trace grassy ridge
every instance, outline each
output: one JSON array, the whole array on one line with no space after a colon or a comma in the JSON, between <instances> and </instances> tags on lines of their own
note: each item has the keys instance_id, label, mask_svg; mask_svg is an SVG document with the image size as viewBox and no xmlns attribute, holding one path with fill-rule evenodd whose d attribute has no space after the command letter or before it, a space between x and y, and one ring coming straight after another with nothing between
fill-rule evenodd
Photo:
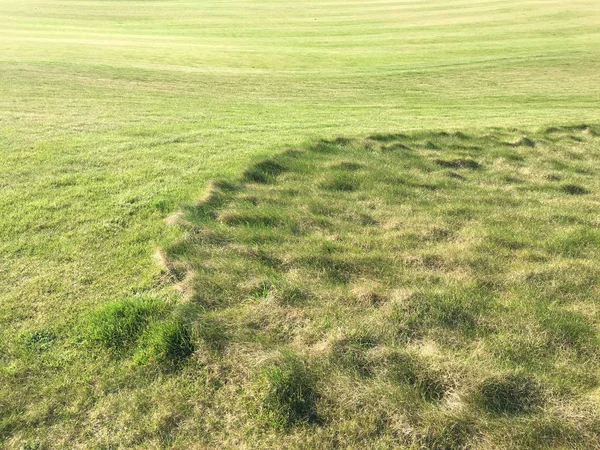
<instances>
[{"instance_id":1,"label":"grassy ridge","mask_svg":"<svg viewBox=\"0 0 600 450\"><path fill-rule=\"evenodd\" d=\"M154 255L162 268L159 283L174 284L181 298L173 302L144 294L109 303L89 313L79 328L60 337L43 328L22 338L19 352L23 361L56 365L68 346L84 359L86 370L105 365L94 389L68 387L69 401L61 407L59 387L46 406L61 418L75 417L82 429L51 420L48 411L38 405L26 415L5 416L3 425L26 431L27 420L38 417L41 443L49 446L74 433L86 446L145 445L186 448L193 443L206 447L391 448L581 448L600 445L598 405L599 316L595 300L598 294L600 234L596 211L599 190L600 130L597 126L554 127L535 133L499 129L485 134L434 132L375 134L363 139L322 140L254 164L237 180L214 182L202 199L168 220L184 231L182 238ZM15 374L7 380L9 410L17 411L25 405L16 387L22 378ZM89 423L96 423L101 433L89 433Z\"/></svg>"}]
</instances>

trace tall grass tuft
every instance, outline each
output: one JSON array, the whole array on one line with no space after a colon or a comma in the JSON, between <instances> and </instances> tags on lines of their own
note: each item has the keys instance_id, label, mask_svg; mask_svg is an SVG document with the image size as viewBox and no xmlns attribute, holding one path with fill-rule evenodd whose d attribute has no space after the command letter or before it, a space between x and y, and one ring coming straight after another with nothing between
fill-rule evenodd
<instances>
[{"instance_id":1,"label":"tall grass tuft","mask_svg":"<svg viewBox=\"0 0 600 450\"><path fill-rule=\"evenodd\" d=\"M280 360L263 369L257 384L258 397L257 414L259 420L265 425L281 430L297 424L314 422L318 419L316 404L318 397L315 387L314 377L308 368L306 362L291 354L285 354Z\"/></svg>"},{"instance_id":2,"label":"tall grass tuft","mask_svg":"<svg viewBox=\"0 0 600 450\"><path fill-rule=\"evenodd\" d=\"M89 341L99 344L116 353L120 353L134 346L144 328L152 321L157 319L164 310L164 305L160 304L158 300L144 297L133 297L106 303L90 315L87 327L87 336Z\"/></svg>"}]
</instances>

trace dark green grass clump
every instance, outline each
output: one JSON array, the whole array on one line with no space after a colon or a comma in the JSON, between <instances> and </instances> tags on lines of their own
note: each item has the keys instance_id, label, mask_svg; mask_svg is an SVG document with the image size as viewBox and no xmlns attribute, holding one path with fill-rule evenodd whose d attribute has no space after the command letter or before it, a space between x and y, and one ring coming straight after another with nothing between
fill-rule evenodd
<instances>
[{"instance_id":1,"label":"dark green grass clump","mask_svg":"<svg viewBox=\"0 0 600 450\"><path fill-rule=\"evenodd\" d=\"M287 170L285 166L273 160L265 160L267 161L260 162L254 165L245 171L243 175L244 180L249 182L264 183L274 180L275 177Z\"/></svg>"},{"instance_id":2,"label":"dark green grass clump","mask_svg":"<svg viewBox=\"0 0 600 450\"><path fill-rule=\"evenodd\" d=\"M137 356L138 360L144 362L154 362L163 367L170 368L174 368L180 364L193 353L194 349L190 327L173 320L167 320L155 323L144 335L142 346Z\"/></svg>"},{"instance_id":3,"label":"dark green grass clump","mask_svg":"<svg viewBox=\"0 0 600 450\"><path fill-rule=\"evenodd\" d=\"M312 423L318 420L316 405L318 397L314 384L314 378L306 366L306 363L294 356L287 354L279 361L263 369L257 384L259 399L256 405L258 409L257 415L259 420L266 425L281 430L303 423Z\"/></svg>"},{"instance_id":4,"label":"dark green grass clump","mask_svg":"<svg viewBox=\"0 0 600 450\"><path fill-rule=\"evenodd\" d=\"M130 298L116 301L105 304L91 315L88 326L87 335L90 341L99 343L106 348L119 353L135 345L140 334L150 322L157 319L161 314L161 305L157 300L144 298Z\"/></svg>"},{"instance_id":5,"label":"dark green grass clump","mask_svg":"<svg viewBox=\"0 0 600 450\"><path fill-rule=\"evenodd\" d=\"M90 343L104 347L117 356L126 356L133 352L135 361L144 364L152 364L160 368L169 370L177 367L188 357L193 353L195 347L192 338L191 326L180 319L171 317L173 308L158 299L142 297L135 297L111 302L100 307L90 315L85 332Z\"/></svg>"},{"instance_id":6,"label":"dark green grass clump","mask_svg":"<svg viewBox=\"0 0 600 450\"><path fill-rule=\"evenodd\" d=\"M531 376L523 373L516 372L500 376L485 379L480 385L477 393L478 401L483 408L490 412L498 414L517 414L529 412L534 408L541 405L543 400L543 396L541 387L538 381Z\"/></svg>"}]
</instances>

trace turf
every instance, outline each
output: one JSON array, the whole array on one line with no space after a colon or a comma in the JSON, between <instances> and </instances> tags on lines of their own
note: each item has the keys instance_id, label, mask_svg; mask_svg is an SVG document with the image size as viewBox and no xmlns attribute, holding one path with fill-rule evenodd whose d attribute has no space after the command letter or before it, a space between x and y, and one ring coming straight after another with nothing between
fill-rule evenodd
<instances>
[{"instance_id":1,"label":"turf","mask_svg":"<svg viewBox=\"0 0 600 450\"><path fill-rule=\"evenodd\" d=\"M81 325L69 331L42 327L13 341L14 366L4 370L5 429L32 433L25 443L51 447L70 435L86 446L230 447L282 448L580 448L600 446L598 379L600 348L598 293L600 235L596 209L600 187L600 127L585 125L549 128L532 134L516 129L477 134L438 132L374 135L361 139L336 138L294 148L249 166L240 176L213 182L201 198L166 221L183 234L156 252L157 284L164 286L162 298L156 289L100 305L83 315ZM23 390L44 385L43 402L31 405ZM88 421L94 417L103 432L91 434ZM72 371L62 367L70 357L78 359ZM179 294L169 299L169 289Z\"/></svg>"},{"instance_id":2,"label":"turf","mask_svg":"<svg viewBox=\"0 0 600 450\"><path fill-rule=\"evenodd\" d=\"M176 285L184 300L173 311L195 305L201 309L188 317L199 338L184 374L205 370L218 375L216 385L199 389L211 399L204 407L211 420L183 416L175 444L198 435L205 446L247 444L258 447L357 448L365 442L371 448L580 448L600 446L598 395L599 319L597 306L600 239L596 209L600 187L600 128L581 126L547 130L525 135L516 129L479 135L460 133L422 133L319 141L306 148L294 149L248 168L238 183L215 183L204 198L175 219L186 235L163 252L164 273L179 273ZM220 335L203 334L204 329L220 329Z\"/></svg>"},{"instance_id":3,"label":"turf","mask_svg":"<svg viewBox=\"0 0 600 450\"><path fill-rule=\"evenodd\" d=\"M96 332L128 336L119 352L133 352L124 365L104 343L88 349L90 313L109 303L115 315L131 297L175 308L180 296L169 288L186 271L163 274L151 256L182 236L178 227L166 227L162 220L199 195L212 177L231 179L257 157L315 140L377 135L373 142L398 142L390 135L417 129L436 129L482 136L491 127L522 127L521 139L533 129L598 121L599 16L595 1L393 2L159 2L42 1L0 2L0 170L0 379L0 438L9 449L40 442L47 446L170 445L180 417L202 414L187 403L187 387L168 388L185 379L178 375L138 375L138 365L166 365L176 371L201 339L187 328L198 312L185 310L179 318L164 310L150 315L144 325L134 324ZM554 243L568 257L588 257L595 239L593 226L564 235ZM354 195L361 190L349 174L322 181L328 191ZM547 324L555 324L555 335L585 328L575 316L557 318L541 310ZM595 194L591 186L568 180L557 185L562 194L583 200ZM474 163L461 155L451 159L439 157L436 166L459 174ZM230 216L230 226L248 221L269 228L284 218ZM218 326L207 325L206 334L217 349L227 344ZM564 153L587 137L576 133L561 144ZM447 321L444 305L453 302L441 295L437 315ZM569 171L569 165L557 158L555 172ZM258 168L257 176L279 176ZM293 300L302 298L302 291L288 293ZM326 258L314 262L326 267L332 262ZM136 406L123 407L134 397ZM525 139L520 147L533 148ZM554 294L571 296L566 289Z\"/></svg>"}]
</instances>

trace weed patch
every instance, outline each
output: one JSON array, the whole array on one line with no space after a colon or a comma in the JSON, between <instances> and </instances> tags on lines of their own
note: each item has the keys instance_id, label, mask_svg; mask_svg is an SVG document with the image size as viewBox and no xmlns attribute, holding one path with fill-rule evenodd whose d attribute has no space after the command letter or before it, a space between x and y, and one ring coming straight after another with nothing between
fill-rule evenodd
<instances>
[{"instance_id":1,"label":"weed patch","mask_svg":"<svg viewBox=\"0 0 600 450\"><path fill-rule=\"evenodd\" d=\"M57 338L56 334L51 330L47 329L42 329L26 334L22 339L25 346L27 349L37 352L43 352L50 349L56 340Z\"/></svg>"}]
</instances>

